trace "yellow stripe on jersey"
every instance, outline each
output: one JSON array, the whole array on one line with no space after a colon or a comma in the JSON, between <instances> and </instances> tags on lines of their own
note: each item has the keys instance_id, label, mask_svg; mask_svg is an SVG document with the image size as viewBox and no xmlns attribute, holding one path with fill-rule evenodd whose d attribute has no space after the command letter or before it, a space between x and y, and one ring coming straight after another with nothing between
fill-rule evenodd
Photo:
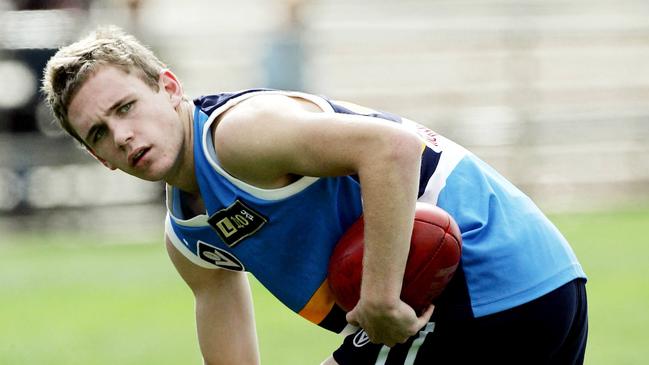
<instances>
[{"instance_id":1,"label":"yellow stripe on jersey","mask_svg":"<svg viewBox=\"0 0 649 365\"><path fill-rule=\"evenodd\" d=\"M329 314L335 303L333 295L329 287L328 281L325 279L321 285L304 307L300 310L299 315L315 324L319 324Z\"/></svg>"}]
</instances>

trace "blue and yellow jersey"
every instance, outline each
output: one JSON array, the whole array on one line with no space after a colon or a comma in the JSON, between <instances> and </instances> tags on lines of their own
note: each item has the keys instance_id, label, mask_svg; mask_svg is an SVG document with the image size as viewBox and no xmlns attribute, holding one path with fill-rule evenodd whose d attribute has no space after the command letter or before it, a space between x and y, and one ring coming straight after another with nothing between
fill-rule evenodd
<instances>
[{"instance_id":1,"label":"blue and yellow jersey","mask_svg":"<svg viewBox=\"0 0 649 365\"><path fill-rule=\"evenodd\" d=\"M250 272L285 305L308 320L334 332L342 332L346 325L344 312L335 304L326 280L329 257L336 243L346 230L362 213L360 186L357 176L321 177L305 176L285 187L277 189L260 189L235 178L220 166L213 145L210 128L217 117L241 101L261 93L277 93L311 101L327 113L363 114L399 123L418 132L424 144L420 178L419 200L438 205L454 217L462 233L464 250L458 272L440 301L460 315L478 317L504 310L533 300L575 278L585 276L571 249L563 237L528 198L496 172L464 148L420 125L401 117L309 94L258 89L202 97L194 101L194 154L196 175L207 213L187 219L182 215L182 193L168 186L166 232L175 247L198 266Z\"/></svg>"}]
</instances>

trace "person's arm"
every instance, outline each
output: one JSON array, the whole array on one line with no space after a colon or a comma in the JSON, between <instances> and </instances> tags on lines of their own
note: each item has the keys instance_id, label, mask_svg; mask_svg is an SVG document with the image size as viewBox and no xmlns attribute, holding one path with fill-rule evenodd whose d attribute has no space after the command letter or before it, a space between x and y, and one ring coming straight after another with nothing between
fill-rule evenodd
<instances>
[{"instance_id":1,"label":"person's arm","mask_svg":"<svg viewBox=\"0 0 649 365\"><path fill-rule=\"evenodd\" d=\"M422 142L418 135L396 123L365 116L321 112L315 105L304 100L275 95L255 96L243 102L225 115L213 132L215 144L220 163L231 174L253 185L270 188L284 186L291 176L334 176L358 174L360 180L365 224L365 249L360 303L347 316L348 321L365 329L372 341L389 345L404 341L424 325L432 313L432 307L418 318L412 308L399 299L408 252L418 188Z\"/></svg>"},{"instance_id":2,"label":"person's arm","mask_svg":"<svg viewBox=\"0 0 649 365\"><path fill-rule=\"evenodd\" d=\"M229 364L256 365L260 363L251 296L249 284L245 273L229 271L221 269L204 269L192 263L179 252L167 238L166 243L168 253L176 269L195 295L196 319L199 343L205 365L225 365Z\"/></svg>"}]
</instances>

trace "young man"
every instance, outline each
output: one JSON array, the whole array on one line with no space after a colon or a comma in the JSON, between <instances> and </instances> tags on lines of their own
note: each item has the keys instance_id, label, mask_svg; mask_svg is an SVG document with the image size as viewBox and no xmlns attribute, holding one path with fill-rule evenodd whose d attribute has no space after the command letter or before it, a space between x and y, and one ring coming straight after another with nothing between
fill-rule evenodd
<instances>
[{"instance_id":1,"label":"young man","mask_svg":"<svg viewBox=\"0 0 649 365\"><path fill-rule=\"evenodd\" d=\"M250 292L244 271L252 272L280 301L303 317L327 329L351 334L324 364L518 363L582 364L587 330L585 275L565 239L528 198L478 158L460 146L405 118L305 93L265 90L248 90L204 96L191 101L184 96L181 83L147 48L115 28L105 28L59 51L47 65L43 89L60 124L104 165L150 181L164 180L168 185L166 243L172 261L195 295L200 349L207 364L259 364ZM455 217L463 235L463 253L459 270L437 303L419 316L399 298L416 200L438 205ZM339 237L363 213L366 243L360 303L347 314L334 304L326 280L328 258Z\"/></svg>"}]
</instances>

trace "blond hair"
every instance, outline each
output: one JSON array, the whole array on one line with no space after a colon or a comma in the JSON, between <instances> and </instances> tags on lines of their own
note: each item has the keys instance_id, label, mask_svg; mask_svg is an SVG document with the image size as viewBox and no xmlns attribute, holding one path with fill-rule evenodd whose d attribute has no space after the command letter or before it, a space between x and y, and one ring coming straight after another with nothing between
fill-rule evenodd
<instances>
[{"instance_id":1,"label":"blond hair","mask_svg":"<svg viewBox=\"0 0 649 365\"><path fill-rule=\"evenodd\" d=\"M81 143L87 147L87 145L71 125L68 118L68 108L71 101L81 87L101 66L110 65L117 67L128 73L133 71L148 85L155 91L159 91L158 83L160 74L166 67L150 50L131 35L127 34L115 26L107 26L98 28L86 37L68 46L62 48L49 60L45 69L42 84L42 90L51 109L62 128Z\"/></svg>"}]
</instances>

